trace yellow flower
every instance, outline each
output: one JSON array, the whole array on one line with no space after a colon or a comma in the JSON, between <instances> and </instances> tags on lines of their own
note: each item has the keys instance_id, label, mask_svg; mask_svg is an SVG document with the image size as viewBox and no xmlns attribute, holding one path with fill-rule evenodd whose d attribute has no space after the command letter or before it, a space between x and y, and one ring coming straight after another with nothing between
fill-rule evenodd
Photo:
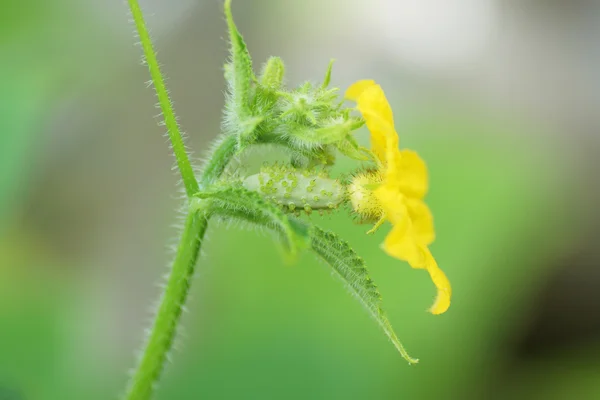
<instances>
[{"instance_id":1,"label":"yellow flower","mask_svg":"<svg viewBox=\"0 0 600 400\"><path fill-rule=\"evenodd\" d=\"M399 139L394 127L392 110L381 87L372 80L363 80L352 84L346 93L346 98L355 101L371 134L371 149L378 164L378 168L355 176L348 190L353 209L366 220L377 221L374 228L369 233L373 232L387 220L394 226L382 245L386 253L398 259L406 261L414 268L427 270L437 289L437 297L430 311L434 314L444 313L450 305L451 293L451 285L445 274L438 266L428 247L433 241L435 237L432 214L423 199L428 190L428 177L426 165L416 152L398 149Z\"/></svg>"}]
</instances>

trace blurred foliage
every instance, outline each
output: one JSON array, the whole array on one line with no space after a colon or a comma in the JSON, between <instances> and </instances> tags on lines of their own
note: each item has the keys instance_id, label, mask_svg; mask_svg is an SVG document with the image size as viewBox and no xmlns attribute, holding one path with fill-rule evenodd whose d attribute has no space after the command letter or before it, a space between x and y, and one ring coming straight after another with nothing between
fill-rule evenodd
<instances>
[{"instance_id":1,"label":"blurred foliage","mask_svg":"<svg viewBox=\"0 0 600 400\"><path fill-rule=\"evenodd\" d=\"M71 0L60 0L53 2L34 0L21 1L13 0L1 0L0 8L0 52L1 56L0 69L0 153L0 233L7 224L6 213L12 203L18 202L29 181L29 176L41 158L39 152L44 146L44 138L40 133L46 128L41 124L50 122L57 105L71 94L72 89L90 81L88 71L82 74L78 64L97 60L100 55L92 56L97 49L92 48L99 38L93 34L95 25L87 16L62 20L61 16L73 16L75 9ZM83 26L88 26L79 39L71 34ZM96 77L102 76L96 72Z\"/></svg>"},{"instance_id":2,"label":"blurred foliage","mask_svg":"<svg viewBox=\"0 0 600 400\"><path fill-rule=\"evenodd\" d=\"M0 91L3 95L0 101L0 230L6 225L5 214L10 208L12 202L16 201L17 194L30 172L31 165L28 161L33 140L37 120L33 117L38 114L38 107L42 106L41 97L37 92L36 85L28 86L27 81L23 82L12 80L0 80ZM14 72L9 70L6 65L1 65L0 70L0 76L16 76Z\"/></svg>"}]
</instances>

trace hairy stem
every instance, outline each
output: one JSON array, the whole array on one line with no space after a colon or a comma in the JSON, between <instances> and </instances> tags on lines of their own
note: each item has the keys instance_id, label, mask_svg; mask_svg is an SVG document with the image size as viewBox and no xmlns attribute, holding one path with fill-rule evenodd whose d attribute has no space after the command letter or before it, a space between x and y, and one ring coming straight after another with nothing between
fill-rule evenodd
<instances>
[{"instance_id":1,"label":"hairy stem","mask_svg":"<svg viewBox=\"0 0 600 400\"><path fill-rule=\"evenodd\" d=\"M149 34L147 30L143 15L137 0L128 0L128 2L139 37L159 102L160 106L176 160L188 197L190 197L198 191L198 184L188 157L185 146L167 90L164 81Z\"/></svg>"},{"instance_id":2,"label":"hairy stem","mask_svg":"<svg viewBox=\"0 0 600 400\"><path fill-rule=\"evenodd\" d=\"M190 209L180 241L175 260L165 288L162 294L158 310L140 359L131 378L126 396L126 400L146 400L150 398L159 379L168 354L171 349L181 313L186 300L202 241L207 228L210 210L207 201L194 198L190 199ZM236 147L236 136L226 136L215 148L202 174L203 188L219 178L235 153Z\"/></svg>"},{"instance_id":3,"label":"hairy stem","mask_svg":"<svg viewBox=\"0 0 600 400\"><path fill-rule=\"evenodd\" d=\"M215 181L220 177L231 160L237 151L237 137L233 134L228 136L224 136L222 140L216 146L203 170L200 180L202 187L206 187Z\"/></svg>"},{"instance_id":4,"label":"hairy stem","mask_svg":"<svg viewBox=\"0 0 600 400\"><path fill-rule=\"evenodd\" d=\"M201 245L208 223L206 210L200 202L188 215L174 262L156 314L154 322L141 357L130 382L126 397L127 400L146 400L150 398L162 371L168 353L171 349L179 320L186 300Z\"/></svg>"}]
</instances>

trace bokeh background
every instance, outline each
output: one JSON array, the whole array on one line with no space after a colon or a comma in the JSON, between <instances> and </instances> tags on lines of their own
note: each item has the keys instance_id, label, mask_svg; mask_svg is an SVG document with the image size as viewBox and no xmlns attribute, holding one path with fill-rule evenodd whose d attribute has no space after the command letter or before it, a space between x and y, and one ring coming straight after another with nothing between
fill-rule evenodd
<instances>
[{"instance_id":1,"label":"bokeh background","mask_svg":"<svg viewBox=\"0 0 600 400\"><path fill-rule=\"evenodd\" d=\"M269 236L235 227L210 226L176 348L156 396L162 399L600 399L600 252L596 246L600 229L598 163L600 112L600 2L536 0L235 0L234 15L258 67L270 55L280 55L286 63L288 85L321 80L330 57L336 59L332 83L343 88L356 79L373 78L382 84L393 104L402 146L418 150L428 162L432 182L428 201L436 217L437 238L431 249L453 283L454 301L448 313L436 317L425 312L435 294L427 274L386 256L378 249L387 229L370 238L345 214L312 218L324 228L340 232L366 260L382 294L391 320L404 344L422 363L410 368L353 298L314 255L304 254L296 264L287 265ZM173 165L155 104L124 1L0 0L0 391L21 393L24 399L112 399L122 393L171 256L166 244L174 242L178 230L172 227L180 202ZM228 52L221 0L141 0L177 111L198 160L218 133L224 86L222 67ZM366 130L358 136L366 144Z\"/></svg>"}]
</instances>

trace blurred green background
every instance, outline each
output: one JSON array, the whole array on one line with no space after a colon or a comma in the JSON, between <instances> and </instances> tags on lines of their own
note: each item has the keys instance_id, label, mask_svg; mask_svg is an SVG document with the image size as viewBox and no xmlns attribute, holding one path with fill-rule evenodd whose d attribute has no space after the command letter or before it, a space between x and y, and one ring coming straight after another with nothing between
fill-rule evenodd
<instances>
[{"instance_id":1,"label":"blurred green background","mask_svg":"<svg viewBox=\"0 0 600 400\"><path fill-rule=\"evenodd\" d=\"M307 253L295 264L286 266L269 236L235 227L210 226L177 344L157 394L157 399L600 399L600 269L596 240L600 227L597 170L600 93L600 3L587 1L499 0L343 0L317 1L235 0L233 13L257 64L274 54L286 60L289 85L322 78L329 58L336 58L332 83L343 88L356 79L373 78L382 84L392 102L403 146L417 150L428 163L432 182L428 201L436 217L437 240L431 249L453 283L454 297L450 310L440 317L425 313L435 294L427 274L386 256L378 249L387 229L370 238L344 214L312 218L323 227L341 233L367 261L400 339L422 363L410 368L353 298L314 256ZM165 245L173 242L179 197L163 127L159 127L153 92L144 85L148 78L124 2L0 0L0 389L19 391L25 399L112 399L122 393L171 256ZM224 87L222 67L228 51L220 0L149 0L142 3L182 126L198 160L218 132ZM366 144L367 131L361 131L358 138Z\"/></svg>"}]
</instances>

